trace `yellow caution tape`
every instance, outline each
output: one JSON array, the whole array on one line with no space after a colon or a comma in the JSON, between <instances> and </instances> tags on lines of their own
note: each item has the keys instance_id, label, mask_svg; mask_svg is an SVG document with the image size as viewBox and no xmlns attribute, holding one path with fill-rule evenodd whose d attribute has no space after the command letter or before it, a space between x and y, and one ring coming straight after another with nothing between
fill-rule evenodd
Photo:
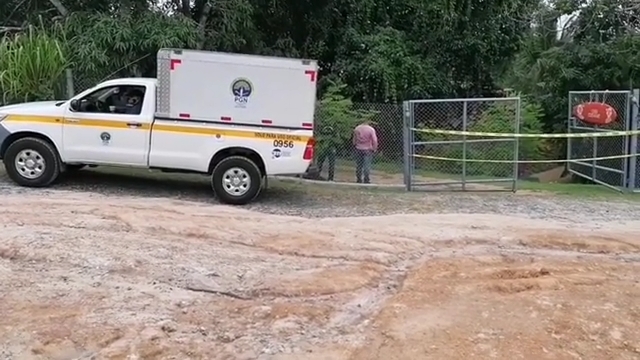
<instances>
[{"instance_id":1,"label":"yellow caution tape","mask_svg":"<svg viewBox=\"0 0 640 360\"><path fill-rule=\"evenodd\" d=\"M491 137L514 138L580 138L603 137L626 136L640 134L640 130L628 131L610 131L604 132L582 133L545 134L530 134L522 133L518 134L510 133L476 132L466 131L444 130L438 129L422 129L412 128L413 131L425 133L449 135L468 136L482 136Z\"/></svg>"},{"instance_id":2,"label":"yellow caution tape","mask_svg":"<svg viewBox=\"0 0 640 360\"><path fill-rule=\"evenodd\" d=\"M420 158L435 160L447 161L462 162L471 162L476 163L480 162L485 163L506 163L510 164L519 163L517 164L526 163L555 163L570 162L583 161L581 162L590 161L621 159L639 156L637 155L621 155L601 157L589 158L572 159L556 160L498 160L476 159L469 159L453 158L423 155L414 154L413 157Z\"/></svg>"}]
</instances>

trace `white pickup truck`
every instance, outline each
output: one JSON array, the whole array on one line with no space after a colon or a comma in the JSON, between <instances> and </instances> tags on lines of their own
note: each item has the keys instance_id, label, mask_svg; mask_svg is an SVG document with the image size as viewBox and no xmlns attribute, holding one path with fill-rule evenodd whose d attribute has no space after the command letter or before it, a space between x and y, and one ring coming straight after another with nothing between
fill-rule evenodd
<instances>
[{"instance_id":1,"label":"white pickup truck","mask_svg":"<svg viewBox=\"0 0 640 360\"><path fill-rule=\"evenodd\" d=\"M229 204L245 204L253 200L265 185L267 176L301 174L306 171L313 157L313 121L316 96L317 62L309 60L281 58L173 49L163 49L158 52L157 79L129 78L106 81L66 101L23 103L0 108L0 155L9 177L19 185L30 187L45 187L55 181L60 173L87 166L127 166L175 172L195 172L210 176L214 192L222 202Z\"/></svg>"}]
</instances>

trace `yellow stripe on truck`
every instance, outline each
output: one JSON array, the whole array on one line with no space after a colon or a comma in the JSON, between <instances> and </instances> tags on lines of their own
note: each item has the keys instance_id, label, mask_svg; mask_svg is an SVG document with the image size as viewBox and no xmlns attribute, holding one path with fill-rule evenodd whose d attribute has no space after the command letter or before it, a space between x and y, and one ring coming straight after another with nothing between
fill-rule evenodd
<instances>
[{"instance_id":1,"label":"yellow stripe on truck","mask_svg":"<svg viewBox=\"0 0 640 360\"><path fill-rule=\"evenodd\" d=\"M175 133L180 134L203 135L215 136L218 135L227 137L246 138L261 140L287 140L295 142L305 143L312 137L279 133L263 132L257 132L249 130L235 130L215 128L210 125L204 126L199 126L195 125L187 126L179 124L168 124L156 123L152 126L153 131L158 131ZM3 121L6 123L29 123L52 124L64 124L68 126L76 126L100 128L117 128L135 131L140 130L149 130L150 124L143 124L140 127L134 128L127 126L126 122L109 120L95 120L70 118L65 121L60 117L34 116L14 115L10 115ZM70 122L69 119L78 120L78 122Z\"/></svg>"},{"instance_id":2,"label":"yellow stripe on truck","mask_svg":"<svg viewBox=\"0 0 640 360\"><path fill-rule=\"evenodd\" d=\"M4 122L29 123L41 123L56 124L62 122L62 118L58 117L37 116L23 115L8 115Z\"/></svg>"}]
</instances>

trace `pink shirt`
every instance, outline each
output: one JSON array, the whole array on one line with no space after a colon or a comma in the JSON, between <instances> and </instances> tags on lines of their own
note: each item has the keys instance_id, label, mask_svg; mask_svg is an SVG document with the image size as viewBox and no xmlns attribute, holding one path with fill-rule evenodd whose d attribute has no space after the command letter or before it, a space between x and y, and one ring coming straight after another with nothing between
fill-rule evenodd
<instances>
[{"instance_id":1,"label":"pink shirt","mask_svg":"<svg viewBox=\"0 0 640 360\"><path fill-rule=\"evenodd\" d=\"M378 145L378 141L375 129L369 125L365 124L359 124L354 130L353 139L353 143L358 150L362 150L377 151Z\"/></svg>"}]
</instances>

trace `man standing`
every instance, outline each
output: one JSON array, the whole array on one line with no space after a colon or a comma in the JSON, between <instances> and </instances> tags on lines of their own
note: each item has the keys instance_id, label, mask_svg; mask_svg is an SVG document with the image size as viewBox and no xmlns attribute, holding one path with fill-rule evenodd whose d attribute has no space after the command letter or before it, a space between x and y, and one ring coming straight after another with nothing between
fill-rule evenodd
<instances>
[{"instance_id":1,"label":"man standing","mask_svg":"<svg viewBox=\"0 0 640 360\"><path fill-rule=\"evenodd\" d=\"M370 183L370 174L373 155L377 150L378 146L378 141L375 129L371 126L369 121L366 120L356 127L353 134L353 144L355 148L356 172L356 179L358 183Z\"/></svg>"},{"instance_id":2,"label":"man standing","mask_svg":"<svg viewBox=\"0 0 640 360\"><path fill-rule=\"evenodd\" d=\"M328 174L327 181L334 181L335 166L337 149L339 143L339 139L333 127L321 125L316 145L317 153L317 166L318 176L322 173L323 166L325 162L328 162Z\"/></svg>"}]
</instances>

